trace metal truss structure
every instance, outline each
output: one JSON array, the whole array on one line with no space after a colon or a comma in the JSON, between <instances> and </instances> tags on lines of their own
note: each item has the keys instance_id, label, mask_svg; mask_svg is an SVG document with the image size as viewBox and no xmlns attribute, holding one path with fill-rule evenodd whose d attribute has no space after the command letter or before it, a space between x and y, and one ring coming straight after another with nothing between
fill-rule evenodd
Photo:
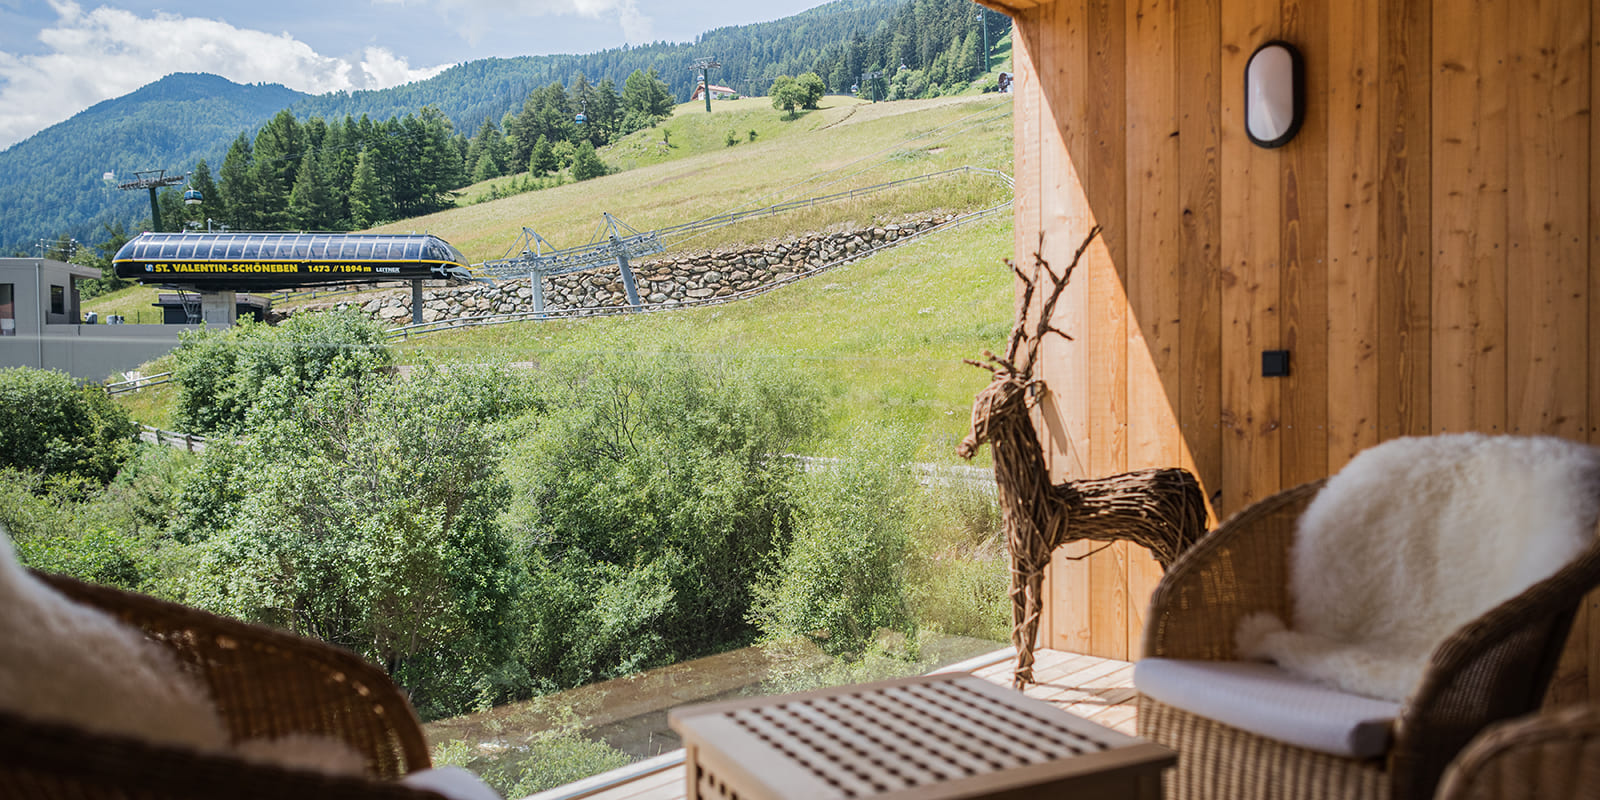
<instances>
[{"instance_id":1,"label":"metal truss structure","mask_svg":"<svg viewBox=\"0 0 1600 800\"><path fill-rule=\"evenodd\" d=\"M640 232L620 221L607 212L601 225L588 244L560 250L532 229L522 227L522 233L501 258L484 262L474 269L476 275L493 278L529 278L532 289L535 313L542 313L544 309L542 278L582 271L615 263L618 267L629 304L636 309L641 304L633 274L629 266L629 259L659 253L665 249L658 232Z\"/></svg>"}]
</instances>

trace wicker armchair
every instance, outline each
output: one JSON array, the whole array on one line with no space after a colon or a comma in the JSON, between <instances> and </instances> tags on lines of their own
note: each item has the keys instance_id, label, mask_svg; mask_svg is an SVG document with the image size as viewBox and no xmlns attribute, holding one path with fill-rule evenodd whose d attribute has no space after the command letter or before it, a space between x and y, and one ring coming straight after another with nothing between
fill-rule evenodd
<instances>
[{"instance_id":1,"label":"wicker armchair","mask_svg":"<svg viewBox=\"0 0 1600 800\"><path fill-rule=\"evenodd\" d=\"M1565 800L1600 800L1600 706L1580 705L1528 716L1492 726L1468 746L1446 771L1437 796L1440 800L1536 800L1540 798L1561 798Z\"/></svg>"},{"instance_id":2,"label":"wicker armchair","mask_svg":"<svg viewBox=\"0 0 1600 800\"><path fill-rule=\"evenodd\" d=\"M340 738L367 759L366 778L339 778L99 734L0 712L0 798L40 798L174 800L229 798L392 798L396 800L440 800L440 795L405 786L393 780L431 765L426 742L411 705L382 671L348 652L308 639L220 617L156 599L54 575L38 575L73 600L100 608L171 648L181 663L202 677L235 740L303 733Z\"/></svg>"},{"instance_id":3,"label":"wicker armchair","mask_svg":"<svg viewBox=\"0 0 1600 800\"><path fill-rule=\"evenodd\" d=\"M1450 634L1433 653L1422 682L1400 708L1385 756L1360 760L1336 757L1259 736L1140 695L1138 723L1140 735L1179 751L1179 763L1168 776L1168 797L1243 800L1274 798L1431 798L1445 767L1486 725L1538 709L1577 609L1586 592L1600 583L1600 540L1554 574ZM1267 610L1287 619L1293 603L1288 595L1289 553L1297 519L1324 482L1318 481L1276 494L1236 514L1188 551L1167 573L1152 598L1143 641L1145 657L1218 661L1234 661L1235 631L1241 616Z\"/></svg>"}]
</instances>

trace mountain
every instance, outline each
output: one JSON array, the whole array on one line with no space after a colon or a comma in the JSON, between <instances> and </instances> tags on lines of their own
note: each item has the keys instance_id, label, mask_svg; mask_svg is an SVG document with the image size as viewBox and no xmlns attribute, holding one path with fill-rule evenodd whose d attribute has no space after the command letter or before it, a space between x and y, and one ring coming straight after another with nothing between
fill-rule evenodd
<instances>
[{"instance_id":1,"label":"mountain","mask_svg":"<svg viewBox=\"0 0 1600 800\"><path fill-rule=\"evenodd\" d=\"M708 55L722 62L710 80L755 95L764 94L775 76L817 71L834 91L848 91L861 72L905 65L918 75L938 69L937 54L976 49L976 7L966 0L838 0L781 20L710 30L692 43L664 43L616 48L586 55L554 55L483 59L459 64L427 80L381 90L307 95L279 85L241 85L213 75L173 74L123 97L104 101L5 150L0 155L0 254L31 252L36 241L68 235L88 244L101 240L101 223L135 224L148 217L148 199L144 192L116 190L114 183L132 179L133 171L165 168L169 174L183 174L204 157L215 175L231 142L242 132L251 133L286 107L302 119L315 116L330 120L366 115L376 121L415 113L428 104L439 108L461 134L473 135L487 118L498 123L507 112L519 111L531 91L554 82L569 84L581 73L594 83L609 78L619 87L635 69L655 69L680 102L688 99L698 79L690 64ZM993 12L977 12L987 16L989 31L997 40L1010 20ZM101 179L106 172L115 173L115 182ZM923 96L913 88L902 96Z\"/></svg>"},{"instance_id":2,"label":"mountain","mask_svg":"<svg viewBox=\"0 0 1600 800\"><path fill-rule=\"evenodd\" d=\"M164 167L178 173L201 159L217 155L217 143L230 141L241 129L258 125L285 107L310 96L279 85L241 85L210 74L173 74L124 96L102 102L0 152L0 197L8 198L0 208L0 253L31 248L35 241L65 233L87 242L103 220L136 218L134 208L149 206L146 193L119 191L101 176L113 172L117 182L133 179L133 171Z\"/></svg>"}]
</instances>

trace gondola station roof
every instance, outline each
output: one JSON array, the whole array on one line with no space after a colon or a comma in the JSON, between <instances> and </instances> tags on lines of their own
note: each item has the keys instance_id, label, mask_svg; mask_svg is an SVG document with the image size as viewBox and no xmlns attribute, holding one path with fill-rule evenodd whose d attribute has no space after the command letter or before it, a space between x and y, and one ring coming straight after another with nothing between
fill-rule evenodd
<instances>
[{"instance_id":1,"label":"gondola station roof","mask_svg":"<svg viewBox=\"0 0 1600 800\"><path fill-rule=\"evenodd\" d=\"M172 285L203 290L258 290L340 283L427 279L470 280L469 264L462 253L440 237L424 234L264 233L144 233L125 244L112 259L116 276L146 284Z\"/></svg>"}]
</instances>

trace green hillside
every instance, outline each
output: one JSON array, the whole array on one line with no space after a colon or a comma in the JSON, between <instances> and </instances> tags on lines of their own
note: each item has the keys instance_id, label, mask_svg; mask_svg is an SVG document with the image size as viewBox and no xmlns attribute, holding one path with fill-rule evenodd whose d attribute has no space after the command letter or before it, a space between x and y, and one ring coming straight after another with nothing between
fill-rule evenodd
<instances>
[{"instance_id":1,"label":"green hillside","mask_svg":"<svg viewBox=\"0 0 1600 800\"><path fill-rule=\"evenodd\" d=\"M471 360L537 361L592 352L678 352L690 359L732 355L782 359L806 371L835 401L833 451L847 446L856 425L895 426L916 437L928 461L951 461L954 444L965 432L968 407L985 374L960 362L1002 342L1011 318L1011 279L1003 261L1012 251L1010 214L1003 212L976 223L943 232L752 300L714 308L587 320L522 323L417 338L403 346L407 353ZM645 129L601 153L608 162L635 163L635 168L602 178L460 208L390 226L390 230L423 230L442 235L477 260L499 257L526 225L562 247L586 242L606 210L638 229L652 229L728 211L834 192L965 165L1011 171L1010 98L988 95L872 104L846 98L826 97L821 109L788 121L761 98L717 104L712 115L685 107L656 129ZM966 213L1006 202L1010 188L995 178L970 175L743 222L678 243L677 249L692 250L782 238L787 235L939 213ZM151 321L154 289L137 287L86 303L84 309L129 316L141 308ZM728 130L745 131L744 141L730 147L724 141Z\"/></svg>"},{"instance_id":2,"label":"green hillside","mask_svg":"<svg viewBox=\"0 0 1600 800\"><path fill-rule=\"evenodd\" d=\"M852 434L860 428L895 429L916 440L923 461L957 463L952 451L966 432L973 395L987 383L988 374L961 362L1001 345L1009 331L1012 309L1012 278L1003 261L1012 250L1010 214L1002 213L978 223L941 233L759 297L726 306L583 320L512 324L418 338L402 348L408 354L473 361L486 358L533 362L600 353L680 354L685 359L750 358L779 360L798 370L828 394L832 433L821 454L837 454L850 447Z\"/></svg>"},{"instance_id":3,"label":"green hillside","mask_svg":"<svg viewBox=\"0 0 1600 800\"><path fill-rule=\"evenodd\" d=\"M686 358L748 357L780 359L804 371L834 399L831 451L847 448L856 426L893 427L917 438L926 461L953 461L954 445L965 433L972 395L985 383L986 374L960 361L1002 344L1011 320L1012 284L1004 260L1012 251L1010 213L1002 212L980 222L938 234L752 300L719 307L587 320L515 324L418 338L405 350L449 358L539 361L595 352L680 353ZM441 234L476 259L499 256L525 224L563 247L584 242L606 210L638 229L652 229L729 210L823 194L964 165L1010 171L1010 99L987 96L873 104L830 96L817 111L786 121L759 98L720 105L710 116L684 107L660 128L641 131L603 153L608 159L647 164L612 176L447 212L393 226ZM988 208L1009 198L1009 187L990 177L965 177L740 223L680 244L682 250L777 239L791 233L866 226L877 221ZM745 141L730 147L723 142L728 129L747 131Z\"/></svg>"},{"instance_id":4,"label":"green hillside","mask_svg":"<svg viewBox=\"0 0 1600 800\"><path fill-rule=\"evenodd\" d=\"M624 171L608 176L380 226L379 231L428 231L449 240L474 261L500 257L526 226L562 248L588 242L606 211L638 230L653 230L729 212L834 193L962 166L1011 171L1011 97L979 95L872 104L846 97L825 96L819 109L787 119L762 97L716 104L709 115L686 104L659 126L638 131L600 152L603 161ZM990 177L969 177L940 184L920 186L741 224L680 243L683 249L703 249L736 242L754 242L786 234L941 210L975 210L1009 199L1009 188ZM744 134L740 144L725 145L728 131ZM485 191L487 184L468 188L466 197Z\"/></svg>"},{"instance_id":5,"label":"green hillside","mask_svg":"<svg viewBox=\"0 0 1600 800\"><path fill-rule=\"evenodd\" d=\"M0 152L0 194L12 200L0 208L0 252L22 251L39 239L70 236L87 243L100 241L102 223L137 226L147 212L138 193L115 191L100 180L108 170L123 178L134 170L164 168L171 174L188 172L204 157L215 173L233 139L254 130L286 107L299 118L320 117L330 121L366 115L379 122L418 113L427 105L438 108L460 134L471 135L487 120L497 122L522 108L531 91L554 83L571 84L580 74L595 82L608 78L620 86L633 70L655 70L678 100L688 100L697 78L688 67L695 58L712 54L723 65L710 79L749 95L763 95L776 76L817 72L831 91L846 92L868 70L893 73L862 93L895 98L932 96L959 90L970 76L985 74L981 41L1001 42L1009 31L1009 19L990 10L976 13L966 0L838 0L781 20L710 30L691 43L656 43L579 55L567 54L477 60L455 66L430 79L383 90L333 93L313 97L276 85L243 86L213 75L170 75L131 94L108 100Z\"/></svg>"}]
</instances>

